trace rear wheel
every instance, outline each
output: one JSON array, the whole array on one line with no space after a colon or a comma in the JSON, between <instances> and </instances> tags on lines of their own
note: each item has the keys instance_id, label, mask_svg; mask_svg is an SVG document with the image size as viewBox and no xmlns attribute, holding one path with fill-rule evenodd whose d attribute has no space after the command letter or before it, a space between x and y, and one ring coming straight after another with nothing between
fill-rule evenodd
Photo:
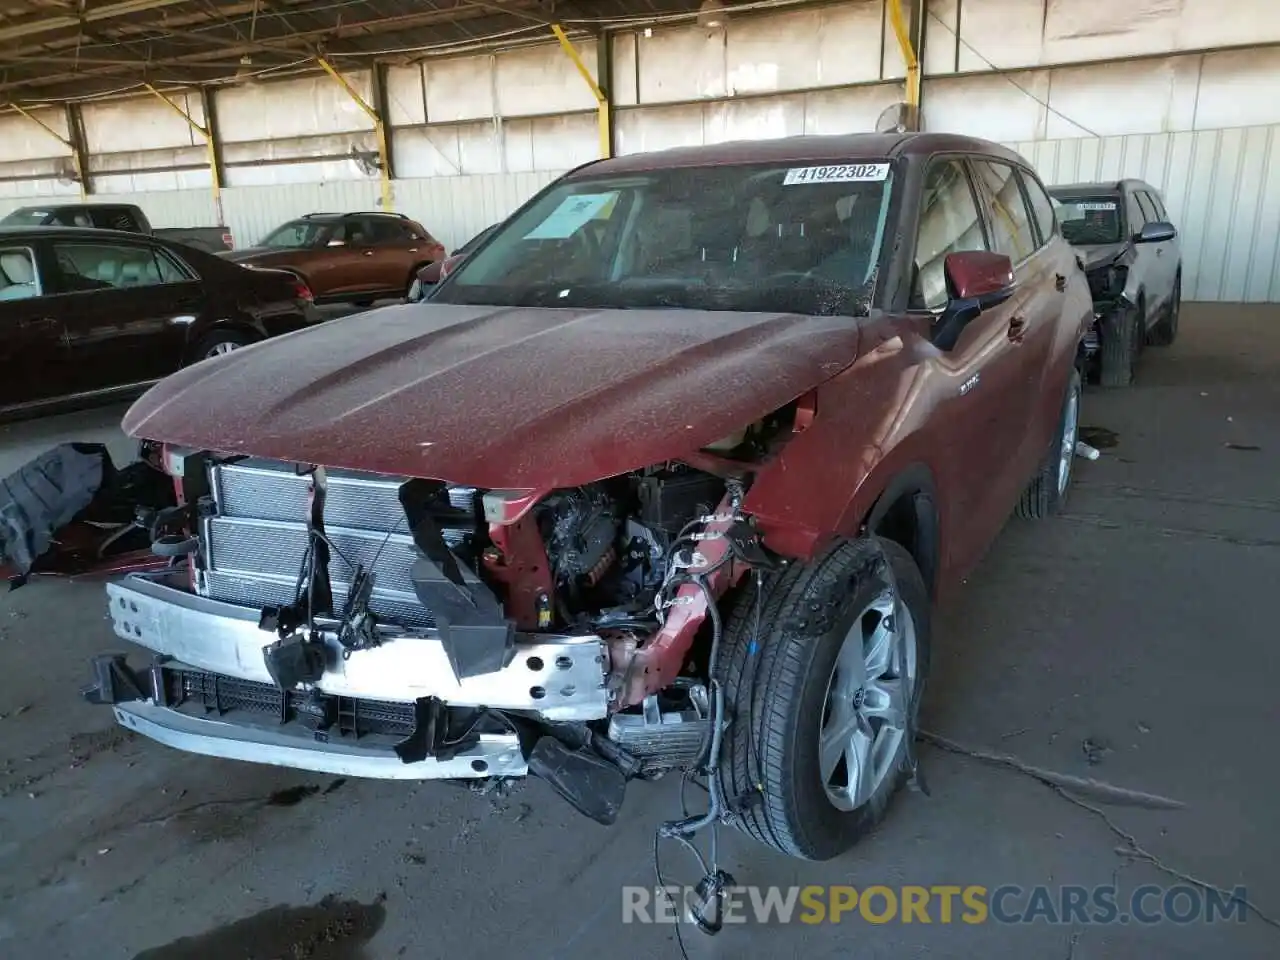
<instances>
[{"instance_id":1,"label":"rear wheel","mask_svg":"<svg viewBox=\"0 0 1280 960\"><path fill-rule=\"evenodd\" d=\"M1179 269L1165 315L1147 336L1147 344L1155 346L1170 346L1176 339L1177 335L1180 310L1181 288L1181 273Z\"/></svg>"},{"instance_id":2,"label":"rear wheel","mask_svg":"<svg viewBox=\"0 0 1280 960\"><path fill-rule=\"evenodd\" d=\"M193 362L227 354L255 342L257 338L247 333L237 330L220 330L212 333L201 340L193 352Z\"/></svg>"},{"instance_id":3,"label":"rear wheel","mask_svg":"<svg viewBox=\"0 0 1280 960\"><path fill-rule=\"evenodd\" d=\"M1029 485L1025 489L1016 508L1017 516L1028 519L1040 519L1060 511L1065 503L1072 477L1076 443L1078 439L1079 408L1082 391L1081 378L1078 369L1073 369L1054 442Z\"/></svg>"},{"instance_id":4,"label":"rear wheel","mask_svg":"<svg viewBox=\"0 0 1280 960\"><path fill-rule=\"evenodd\" d=\"M757 590L752 586L739 598L726 629L718 673L733 715L725 737L718 775L723 797L738 811L734 824L756 839L789 855L812 860L831 859L853 846L882 820L893 796L910 775L911 739L928 666L931 608L923 578L908 551L892 541L864 538L841 543L813 564L795 564Z\"/></svg>"}]
</instances>

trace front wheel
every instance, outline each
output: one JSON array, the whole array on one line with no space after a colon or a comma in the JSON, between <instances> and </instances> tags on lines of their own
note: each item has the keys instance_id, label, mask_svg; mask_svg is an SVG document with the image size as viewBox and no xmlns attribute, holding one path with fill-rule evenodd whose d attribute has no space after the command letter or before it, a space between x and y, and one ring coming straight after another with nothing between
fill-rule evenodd
<instances>
[{"instance_id":1,"label":"front wheel","mask_svg":"<svg viewBox=\"0 0 1280 960\"><path fill-rule=\"evenodd\" d=\"M1121 306L1117 308L1104 320L1100 333L1101 344L1099 367L1099 381L1103 387L1126 387L1131 385L1134 378L1139 346L1144 336L1145 320L1141 304L1136 307Z\"/></svg>"},{"instance_id":2,"label":"front wheel","mask_svg":"<svg viewBox=\"0 0 1280 960\"><path fill-rule=\"evenodd\" d=\"M740 596L727 625L718 673L732 714L717 772L722 796L737 813L734 823L750 836L791 856L825 861L851 848L883 819L892 797L910 775L911 742L929 660L930 602L922 576L910 555L897 543L872 537L842 542L813 564L794 564L758 591L752 585Z\"/></svg>"}]
</instances>

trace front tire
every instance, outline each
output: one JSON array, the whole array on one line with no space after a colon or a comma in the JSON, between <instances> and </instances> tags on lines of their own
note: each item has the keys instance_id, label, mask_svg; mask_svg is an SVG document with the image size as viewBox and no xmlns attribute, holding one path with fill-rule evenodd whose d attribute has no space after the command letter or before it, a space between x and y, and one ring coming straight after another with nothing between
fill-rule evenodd
<instances>
[{"instance_id":1,"label":"front tire","mask_svg":"<svg viewBox=\"0 0 1280 960\"><path fill-rule=\"evenodd\" d=\"M1078 439L1079 409L1082 392L1082 380L1078 369L1073 368L1053 444L1038 468L1036 475L1025 489L1016 508L1017 516L1026 519L1041 519L1061 511L1066 501L1072 477L1076 443Z\"/></svg>"},{"instance_id":2,"label":"front tire","mask_svg":"<svg viewBox=\"0 0 1280 960\"><path fill-rule=\"evenodd\" d=\"M1099 379L1101 386L1113 388L1130 386L1134 379L1139 342L1144 335L1145 321L1140 303L1137 307L1122 307L1114 311L1105 320L1101 333Z\"/></svg>"},{"instance_id":3,"label":"front tire","mask_svg":"<svg viewBox=\"0 0 1280 960\"><path fill-rule=\"evenodd\" d=\"M718 772L721 794L738 812L734 823L750 836L790 856L825 861L850 849L882 820L894 795L910 775L911 743L929 661L930 601L922 576L910 555L897 543L868 537L842 542L812 564L796 564L765 582L761 593L750 585L739 598L727 623L718 675L733 715L724 739Z\"/></svg>"}]
</instances>

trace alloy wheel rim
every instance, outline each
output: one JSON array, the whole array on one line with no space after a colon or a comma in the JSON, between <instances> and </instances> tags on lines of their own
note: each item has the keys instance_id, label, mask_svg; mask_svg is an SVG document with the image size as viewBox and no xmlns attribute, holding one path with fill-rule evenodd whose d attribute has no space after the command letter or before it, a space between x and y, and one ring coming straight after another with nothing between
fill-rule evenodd
<instances>
[{"instance_id":1,"label":"alloy wheel rim","mask_svg":"<svg viewBox=\"0 0 1280 960\"><path fill-rule=\"evenodd\" d=\"M1059 497L1065 492L1070 480L1078 432L1079 390L1072 389L1065 412L1058 470L1058 491Z\"/></svg>"},{"instance_id":2,"label":"alloy wheel rim","mask_svg":"<svg viewBox=\"0 0 1280 960\"><path fill-rule=\"evenodd\" d=\"M239 348L239 344L229 341L223 341L214 345L205 356L212 357L227 354Z\"/></svg>"},{"instance_id":3,"label":"alloy wheel rim","mask_svg":"<svg viewBox=\"0 0 1280 960\"><path fill-rule=\"evenodd\" d=\"M849 812L864 806L894 772L896 759L907 734L917 673L917 650L914 620L892 586L869 603L855 620L841 644L826 692L819 731L819 768L827 798L838 810Z\"/></svg>"}]
</instances>

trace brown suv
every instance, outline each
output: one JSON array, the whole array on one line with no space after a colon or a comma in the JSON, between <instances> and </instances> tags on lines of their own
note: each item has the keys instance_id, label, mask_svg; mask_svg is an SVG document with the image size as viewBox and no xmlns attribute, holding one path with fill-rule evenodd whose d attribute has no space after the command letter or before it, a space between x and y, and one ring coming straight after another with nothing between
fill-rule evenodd
<instances>
[{"instance_id":1,"label":"brown suv","mask_svg":"<svg viewBox=\"0 0 1280 960\"><path fill-rule=\"evenodd\" d=\"M420 224L401 214L355 212L351 213L313 213L288 222L269 233L257 246L220 255L247 266L283 269L297 274L312 290L318 303L352 302L358 305L370 305L375 299L404 297L421 267L444 258L446 249Z\"/></svg>"}]
</instances>

